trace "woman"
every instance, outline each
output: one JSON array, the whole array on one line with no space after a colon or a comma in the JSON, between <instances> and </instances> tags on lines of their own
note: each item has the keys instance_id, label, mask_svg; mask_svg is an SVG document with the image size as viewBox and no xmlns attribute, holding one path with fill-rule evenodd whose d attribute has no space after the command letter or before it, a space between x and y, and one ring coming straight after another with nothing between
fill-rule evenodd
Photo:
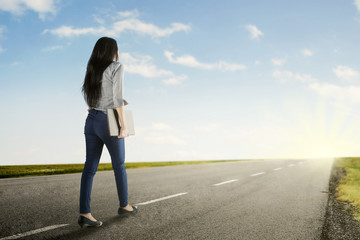
<instances>
[{"instance_id":1,"label":"woman","mask_svg":"<svg viewBox=\"0 0 360 240\"><path fill-rule=\"evenodd\" d=\"M81 180L80 197L80 215L77 223L81 226L91 226L98 227L102 225L102 222L95 219L91 214L90 203L93 178L96 172L104 144L105 144L110 154L115 177L118 196L120 206L118 210L118 215L131 214L135 214L136 208L128 204L127 181L127 175L124 163L125 161L125 153L124 138L129 136L124 120L124 112L123 83L124 69L123 65L118 62L118 48L115 40L107 37L102 37L96 43L88 63L82 90L85 99L89 107L89 113L86 120L85 127L86 153L86 160L83 171ZM106 110L110 108L115 108L118 114L121 127L118 137L110 136L108 126Z\"/></svg>"}]
</instances>

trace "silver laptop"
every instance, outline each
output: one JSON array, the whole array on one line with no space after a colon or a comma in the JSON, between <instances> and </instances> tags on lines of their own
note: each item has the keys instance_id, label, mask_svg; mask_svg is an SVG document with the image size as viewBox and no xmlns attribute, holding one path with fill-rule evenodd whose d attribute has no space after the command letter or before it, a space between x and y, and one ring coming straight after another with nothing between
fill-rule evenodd
<instances>
[{"instance_id":1,"label":"silver laptop","mask_svg":"<svg viewBox=\"0 0 360 240\"><path fill-rule=\"evenodd\" d=\"M118 136L120 128L121 128L120 123L118 119L118 115L115 109L107 109L107 116L110 134L110 136ZM128 131L130 135L135 135L134 123L133 118L133 114L131 110L124 110L125 119L125 123L127 127Z\"/></svg>"}]
</instances>

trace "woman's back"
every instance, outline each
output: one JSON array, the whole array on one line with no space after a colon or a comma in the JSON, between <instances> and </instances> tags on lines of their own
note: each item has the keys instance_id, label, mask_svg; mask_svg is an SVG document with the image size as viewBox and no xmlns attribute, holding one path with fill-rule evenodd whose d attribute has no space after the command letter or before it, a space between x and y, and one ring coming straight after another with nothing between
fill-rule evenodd
<instances>
[{"instance_id":1,"label":"woman's back","mask_svg":"<svg viewBox=\"0 0 360 240\"><path fill-rule=\"evenodd\" d=\"M101 82L101 95L98 101L97 105L94 109L101 111L105 113L107 109L111 109L123 106L124 99L123 96L124 91L123 82L124 72L124 68L122 64L114 61L106 68L103 74Z\"/></svg>"}]
</instances>

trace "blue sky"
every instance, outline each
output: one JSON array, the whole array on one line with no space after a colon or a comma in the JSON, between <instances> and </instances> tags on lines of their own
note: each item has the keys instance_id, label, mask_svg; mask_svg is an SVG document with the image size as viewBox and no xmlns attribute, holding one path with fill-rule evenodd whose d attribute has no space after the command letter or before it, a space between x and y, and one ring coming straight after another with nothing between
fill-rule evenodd
<instances>
[{"instance_id":1,"label":"blue sky","mask_svg":"<svg viewBox=\"0 0 360 240\"><path fill-rule=\"evenodd\" d=\"M0 119L0 150L2 154L0 165L66 163L83 163L86 155L83 131L87 110L80 91L87 63L96 40L103 35L117 39L120 53L120 60L125 66L125 96L135 117L136 135L126 139L126 162L264 158L304 158L360 155L360 109L360 0L302 1L231 1L120 1L0 0L0 100L4 109ZM111 162L106 149L101 162Z\"/></svg>"}]
</instances>

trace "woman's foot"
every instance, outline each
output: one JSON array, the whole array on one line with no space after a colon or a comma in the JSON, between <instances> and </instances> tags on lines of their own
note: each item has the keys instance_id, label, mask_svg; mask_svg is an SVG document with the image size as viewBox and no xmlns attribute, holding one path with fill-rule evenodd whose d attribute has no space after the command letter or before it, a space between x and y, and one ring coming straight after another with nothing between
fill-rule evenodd
<instances>
[{"instance_id":1,"label":"woman's foot","mask_svg":"<svg viewBox=\"0 0 360 240\"><path fill-rule=\"evenodd\" d=\"M133 207L132 206L128 204L128 205L124 207L120 207L124 210L129 211L133 211Z\"/></svg>"},{"instance_id":2,"label":"woman's foot","mask_svg":"<svg viewBox=\"0 0 360 240\"><path fill-rule=\"evenodd\" d=\"M78 223L81 227L82 229L85 225L85 227L99 227L103 224L102 223L101 221L97 221L91 214L92 213L88 213L86 214L80 214L78 221Z\"/></svg>"},{"instance_id":3,"label":"woman's foot","mask_svg":"<svg viewBox=\"0 0 360 240\"><path fill-rule=\"evenodd\" d=\"M120 207L118 210L118 214L121 215L135 214L137 210L137 208L133 206L129 205L128 205L124 207Z\"/></svg>"},{"instance_id":4,"label":"woman's foot","mask_svg":"<svg viewBox=\"0 0 360 240\"><path fill-rule=\"evenodd\" d=\"M93 217L91 213L84 213L86 214L80 213L80 216L83 216L91 220L92 221L96 221L94 222L98 221Z\"/></svg>"}]
</instances>

